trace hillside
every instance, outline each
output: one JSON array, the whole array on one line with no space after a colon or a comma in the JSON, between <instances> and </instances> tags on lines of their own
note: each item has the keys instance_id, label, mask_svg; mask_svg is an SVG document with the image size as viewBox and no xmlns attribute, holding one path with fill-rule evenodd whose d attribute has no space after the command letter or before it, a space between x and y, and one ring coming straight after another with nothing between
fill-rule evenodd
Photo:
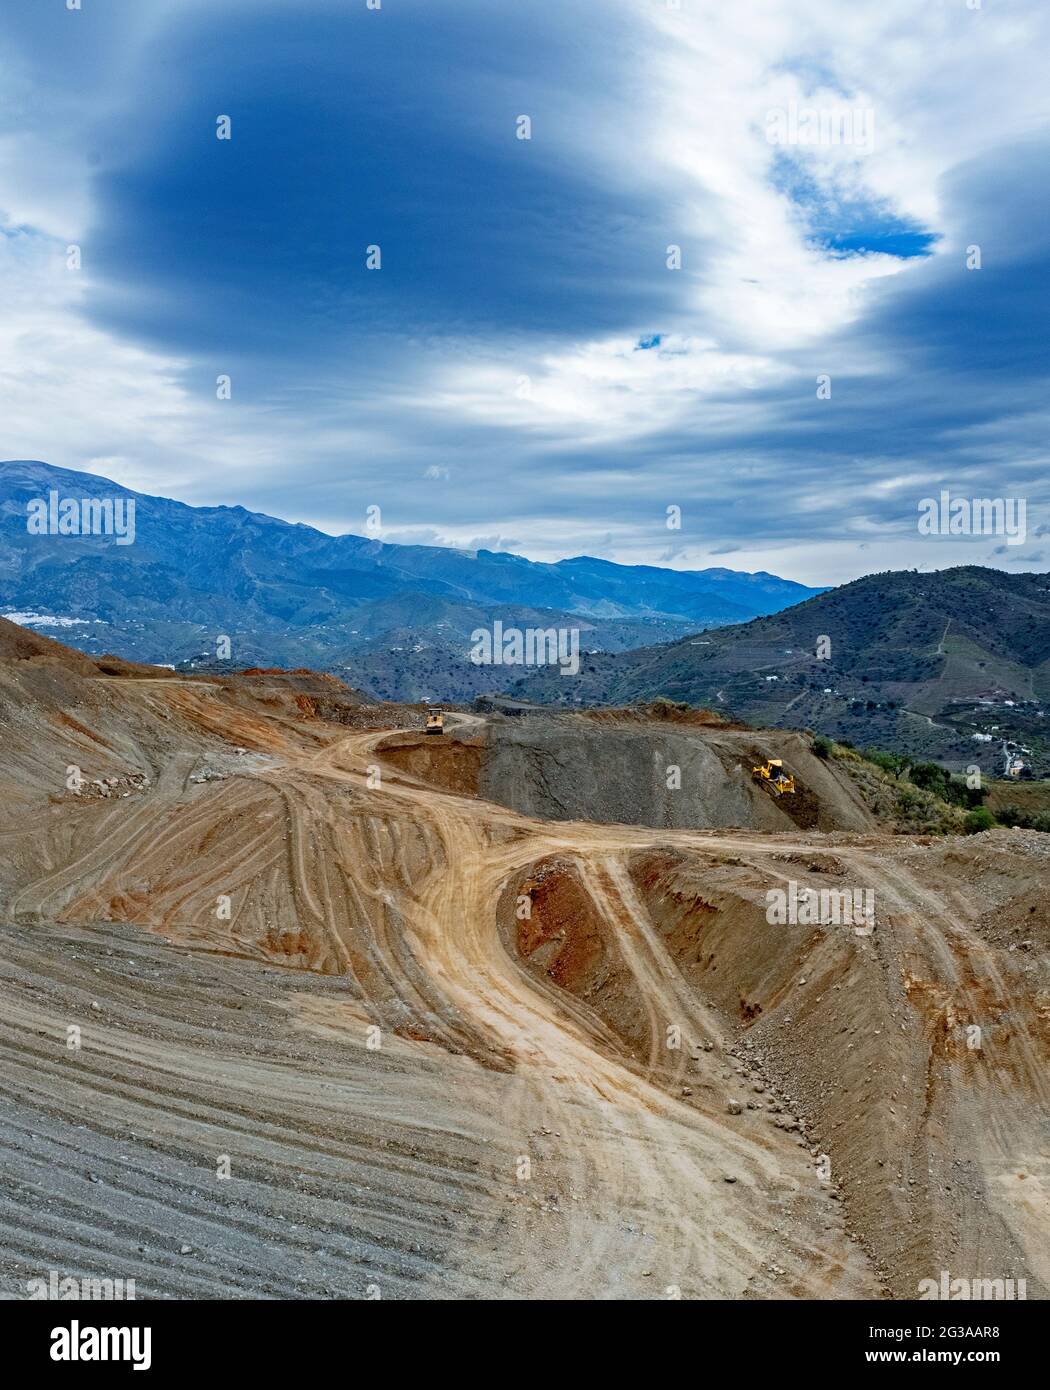
<instances>
[{"instance_id":1,"label":"hillside","mask_svg":"<svg viewBox=\"0 0 1050 1390\"><path fill-rule=\"evenodd\" d=\"M545 672L530 675L511 688L533 700L570 704L620 704L658 697L710 706L749 723L813 730L863 746L878 746L962 768L974 762L988 772L1001 773L1007 741L1039 772L1050 766L1047 703L1050 698L1050 576L1009 573L975 566L929 573L910 571L871 575L822 594L777 614L634 652L589 655L576 681ZM821 637L830 639L826 660L816 656Z\"/></svg>"},{"instance_id":2,"label":"hillside","mask_svg":"<svg viewBox=\"0 0 1050 1390\"><path fill-rule=\"evenodd\" d=\"M214 662L219 636L229 637L233 666L308 666L344 673L379 697L465 699L504 682L504 673L472 666L467 658L471 631L499 619L508 625L578 627L584 648L610 651L665 641L698 629L748 619L809 597L815 590L766 574L739 574L729 570L681 571L623 566L584 556L547 564L496 551L391 544L358 535L335 536L236 507L197 507L133 492L103 478L27 461L0 463L0 610L90 653L112 651L133 660L170 665ZM53 493L60 499L108 498L135 503L134 539L120 544L113 536L29 534L27 507Z\"/></svg>"}]
</instances>

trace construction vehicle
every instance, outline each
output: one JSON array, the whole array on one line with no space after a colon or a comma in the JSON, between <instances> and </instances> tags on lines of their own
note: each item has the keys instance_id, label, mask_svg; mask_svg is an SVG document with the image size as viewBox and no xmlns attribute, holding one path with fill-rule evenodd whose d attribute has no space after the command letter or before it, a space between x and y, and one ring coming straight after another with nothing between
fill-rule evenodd
<instances>
[{"instance_id":1,"label":"construction vehicle","mask_svg":"<svg viewBox=\"0 0 1050 1390\"><path fill-rule=\"evenodd\" d=\"M782 759L768 759L763 765L752 767L752 775L755 780L767 783L776 796L795 792L795 784L793 776L784 772Z\"/></svg>"},{"instance_id":2,"label":"construction vehicle","mask_svg":"<svg viewBox=\"0 0 1050 1390\"><path fill-rule=\"evenodd\" d=\"M444 721L443 711L439 709L432 709L427 712L425 722L425 733L428 735L443 735Z\"/></svg>"}]
</instances>

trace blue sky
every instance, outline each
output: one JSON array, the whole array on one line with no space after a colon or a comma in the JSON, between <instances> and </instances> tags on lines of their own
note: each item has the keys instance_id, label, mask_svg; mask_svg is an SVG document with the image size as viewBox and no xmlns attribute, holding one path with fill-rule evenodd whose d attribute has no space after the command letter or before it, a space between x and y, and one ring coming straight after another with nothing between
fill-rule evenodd
<instances>
[{"instance_id":1,"label":"blue sky","mask_svg":"<svg viewBox=\"0 0 1050 1390\"><path fill-rule=\"evenodd\" d=\"M368 506L381 506L385 539L512 549L542 560L586 552L625 562L765 569L808 582L840 581L877 568L975 563L1047 569L1050 540L1041 536L1047 497L1048 91L1041 69L1050 23L1042 0L866 0L862 3L667 0L383 0L378 12L361 0L80 0L6 0L0 19L0 457L36 457L194 503L237 503L335 531L362 531ZM1028 543L919 537L916 503L944 486L959 494L1028 498ZM771 119L804 119L828 115L842 139L771 141ZM382 270L365 269L368 245L382 247ZM215 139L217 116L231 117L232 139ZM219 374L232 378L232 399L215 399ZM82 269L66 269L67 245L81 247ZM664 525L669 505L682 508L681 530ZM819 375L831 375L831 399L816 398ZM518 116L531 118L531 140L517 139ZM981 269L965 267L970 245L981 247Z\"/></svg>"}]
</instances>

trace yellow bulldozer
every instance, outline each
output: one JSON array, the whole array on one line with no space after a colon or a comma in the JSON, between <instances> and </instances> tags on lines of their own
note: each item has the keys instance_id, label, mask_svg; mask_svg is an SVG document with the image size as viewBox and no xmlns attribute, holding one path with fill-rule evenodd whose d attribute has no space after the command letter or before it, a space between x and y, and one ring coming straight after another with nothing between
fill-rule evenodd
<instances>
[{"instance_id":1,"label":"yellow bulldozer","mask_svg":"<svg viewBox=\"0 0 1050 1390\"><path fill-rule=\"evenodd\" d=\"M784 772L782 759L768 759L763 765L752 767L752 775L754 780L766 783L775 795L793 794L795 790L795 784L793 776Z\"/></svg>"},{"instance_id":2,"label":"yellow bulldozer","mask_svg":"<svg viewBox=\"0 0 1050 1390\"><path fill-rule=\"evenodd\" d=\"M425 720L425 733L428 735L439 735L443 734L444 724L444 718L443 711L439 709L432 709L427 712Z\"/></svg>"}]
</instances>

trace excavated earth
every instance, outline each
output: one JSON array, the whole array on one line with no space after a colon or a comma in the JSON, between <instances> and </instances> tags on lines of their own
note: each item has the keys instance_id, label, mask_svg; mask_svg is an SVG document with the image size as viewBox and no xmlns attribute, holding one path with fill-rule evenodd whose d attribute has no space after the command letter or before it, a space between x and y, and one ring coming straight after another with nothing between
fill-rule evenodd
<instances>
[{"instance_id":1,"label":"excavated earth","mask_svg":"<svg viewBox=\"0 0 1050 1390\"><path fill-rule=\"evenodd\" d=\"M877 826L843 773L813 757L803 736L568 715L517 719L450 714L445 737L423 736L419 710L370 706L330 678L270 673L193 678L90 659L0 622L0 1293L20 1298L33 1277L135 1278L139 1297L540 1298L914 1298L921 1278L1025 1278L1030 1299L1050 1290L1050 920L1045 901L1050 836L1018 831L932 840L896 837ZM769 922L768 892L871 893L871 919ZM790 805L751 781L751 763L782 755L800 790Z\"/></svg>"}]
</instances>

